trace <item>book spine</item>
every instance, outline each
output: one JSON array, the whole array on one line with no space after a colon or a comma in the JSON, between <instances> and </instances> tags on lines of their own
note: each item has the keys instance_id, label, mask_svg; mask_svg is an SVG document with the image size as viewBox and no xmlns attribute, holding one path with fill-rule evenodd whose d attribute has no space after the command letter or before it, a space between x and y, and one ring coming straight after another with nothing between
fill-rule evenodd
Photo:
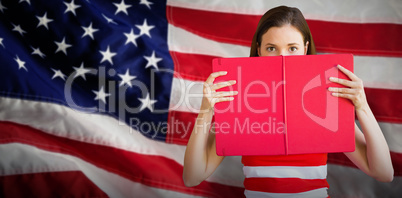
<instances>
[{"instance_id":1,"label":"book spine","mask_svg":"<svg viewBox=\"0 0 402 198\"><path fill-rule=\"evenodd\" d=\"M286 78L285 56L282 56L282 66L283 78L282 76L283 82L283 113L284 119L283 117L284 122L285 132L285 155L287 155L289 154L288 147L288 139L287 122L287 118L286 97L286 90L287 92L286 85L287 85Z\"/></svg>"}]
</instances>

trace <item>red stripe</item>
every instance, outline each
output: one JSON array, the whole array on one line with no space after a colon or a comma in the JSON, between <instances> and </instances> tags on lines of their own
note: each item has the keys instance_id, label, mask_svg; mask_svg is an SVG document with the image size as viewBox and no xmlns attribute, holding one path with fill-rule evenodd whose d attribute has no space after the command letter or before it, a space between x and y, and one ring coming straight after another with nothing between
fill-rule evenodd
<instances>
[{"instance_id":1,"label":"red stripe","mask_svg":"<svg viewBox=\"0 0 402 198\"><path fill-rule=\"evenodd\" d=\"M315 43L317 51L322 52L348 53L352 53L356 55L364 55L389 56L402 57L402 52L400 47L402 44L402 39L399 38L402 31L402 25L398 24L384 24L362 23L348 23L332 22L311 20L307 20L309 26Z\"/></svg>"},{"instance_id":2,"label":"red stripe","mask_svg":"<svg viewBox=\"0 0 402 198\"><path fill-rule=\"evenodd\" d=\"M82 172L76 171L69 171L67 172L52 172L28 174L13 175L0 177L0 184L1 188L0 193L0 197L11 197L15 198L34 197L108 197L105 193L89 180Z\"/></svg>"},{"instance_id":3,"label":"red stripe","mask_svg":"<svg viewBox=\"0 0 402 198\"><path fill-rule=\"evenodd\" d=\"M168 120L169 126L166 137L166 142L168 143L172 143L182 145L187 145L188 140L190 136L196 119L198 115L199 114L187 112L171 111L169 111L169 115Z\"/></svg>"},{"instance_id":4,"label":"red stripe","mask_svg":"<svg viewBox=\"0 0 402 198\"><path fill-rule=\"evenodd\" d=\"M402 90L381 89L371 88L365 88L365 92L367 97L368 102L372 110L378 121L402 123ZM217 57L210 56L191 54L175 52L172 52L175 56L174 62L175 66L175 71L181 75L185 79L190 80L205 81L206 79L212 71L211 64L212 66L212 59Z\"/></svg>"},{"instance_id":5,"label":"red stripe","mask_svg":"<svg viewBox=\"0 0 402 198\"><path fill-rule=\"evenodd\" d=\"M327 154L323 153L325 154L306 154L296 155L274 156L243 156L242 159L242 163L246 166L317 166L326 165L327 161Z\"/></svg>"},{"instance_id":6,"label":"red stripe","mask_svg":"<svg viewBox=\"0 0 402 198\"><path fill-rule=\"evenodd\" d=\"M34 146L46 150L75 156L95 165L98 167L114 173L131 180L137 182L150 186L195 195L213 197L241 197L243 193L244 189L242 188L224 185L205 181L196 187L190 188L185 187L182 178L183 166L168 158L159 156L140 154L120 149L76 141L51 135L27 126L17 124L9 122L0 122L0 127L2 131L0 134L0 143L6 143L17 142Z\"/></svg>"},{"instance_id":7,"label":"red stripe","mask_svg":"<svg viewBox=\"0 0 402 198\"><path fill-rule=\"evenodd\" d=\"M328 154L328 162L329 164L333 164L350 167L357 168L356 165L351 162L344 153L332 153ZM394 152L391 151L390 153L393 166L394 170L394 176L402 176L402 153L398 153Z\"/></svg>"},{"instance_id":8,"label":"red stripe","mask_svg":"<svg viewBox=\"0 0 402 198\"><path fill-rule=\"evenodd\" d=\"M391 122L398 123L402 123L402 90L379 89L373 88L365 88L366 97L372 111L378 121Z\"/></svg>"},{"instance_id":9,"label":"red stripe","mask_svg":"<svg viewBox=\"0 0 402 198\"><path fill-rule=\"evenodd\" d=\"M329 188L329 186L326 179L310 179L288 178L246 178L244 182L245 189L255 191L265 192L272 193L299 193L326 187Z\"/></svg>"},{"instance_id":10,"label":"red stripe","mask_svg":"<svg viewBox=\"0 0 402 198\"><path fill-rule=\"evenodd\" d=\"M181 52L170 51L174 64L174 68L175 72L179 74L179 75L174 76L177 78L181 78L189 80L198 81L205 81L212 71L212 59L218 57L212 56L194 54L180 53Z\"/></svg>"},{"instance_id":11,"label":"red stripe","mask_svg":"<svg viewBox=\"0 0 402 198\"><path fill-rule=\"evenodd\" d=\"M237 44L246 46L250 46L252 38L258 22L261 16L256 16L236 14L231 14L198 10L168 6L166 7L167 17L169 23L193 33L206 38L220 42ZM195 17L188 17L190 16L197 16Z\"/></svg>"},{"instance_id":12,"label":"red stripe","mask_svg":"<svg viewBox=\"0 0 402 198\"><path fill-rule=\"evenodd\" d=\"M307 20L317 48L319 52L335 52L352 53L358 55L366 55L393 56L402 57L400 33L402 32L402 25L396 24L350 23L333 22L313 20ZM198 35L215 41L229 43L246 46L250 46L252 38L256 29L260 16L252 15L232 14L216 12L197 10L168 6L167 9L167 16L169 23ZM198 16L196 17L187 17L189 16Z\"/></svg>"}]
</instances>

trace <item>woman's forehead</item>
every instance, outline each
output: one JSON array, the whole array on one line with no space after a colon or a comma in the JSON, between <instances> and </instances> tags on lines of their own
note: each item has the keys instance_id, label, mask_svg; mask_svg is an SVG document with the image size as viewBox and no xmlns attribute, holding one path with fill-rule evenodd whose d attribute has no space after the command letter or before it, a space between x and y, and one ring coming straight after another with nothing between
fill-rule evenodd
<instances>
[{"instance_id":1,"label":"woman's forehead","mask_svg":"<svg viewBox=\"0 0 402 198\"><path fill-rule=\"evenodd\" d=\"M262 35L262 43L272 42L279 43L299 43L299 42L303 43L303 37L301 33L298 29L293 26L289 25L284 25L286 26L276 27L271 27L267 32Z\"/></svg>"}]
</instances>

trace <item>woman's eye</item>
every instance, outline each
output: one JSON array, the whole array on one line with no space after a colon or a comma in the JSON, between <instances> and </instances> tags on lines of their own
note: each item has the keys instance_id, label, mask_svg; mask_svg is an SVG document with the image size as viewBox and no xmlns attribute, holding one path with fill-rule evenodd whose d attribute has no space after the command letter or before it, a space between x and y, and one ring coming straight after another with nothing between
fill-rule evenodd
<instances>
[{"instance_id":1,"label":"woman's eye","mask_svg":"<svg viewBox=\"0 0 402 198\"><path fill-rule=\"evenodd\" d=\"M268 46L267 51L271 52L275 51L275 48L273 47L269 47Z\"/></svg>"},{"instance_id":2,"label":"woman's eye","mask_svg":"<svg viewBox=\"0 0 402 198\"><path fill-rule=\"evenodd\" d=\"M296 47L292 47L288 50L291 52L293 52L297 51L297 48Z\"/></svg>"}]
</instances>

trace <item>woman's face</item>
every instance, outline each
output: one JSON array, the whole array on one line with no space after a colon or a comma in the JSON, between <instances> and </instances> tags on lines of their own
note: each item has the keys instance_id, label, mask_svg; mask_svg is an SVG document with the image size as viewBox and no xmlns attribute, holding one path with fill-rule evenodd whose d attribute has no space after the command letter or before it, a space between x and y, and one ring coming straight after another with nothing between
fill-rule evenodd
<instances>
[{"instance_id":1,"label":"woman's face","mask_svg":"<svg viewBox=\"0 0 402 198\"><path fill-rule=\"evenodd\" d=\"M285 56L290 55L306 55L308 44L308 40L304 45L303 41L303 37L299 30L289 24L281 27L271 27L264 35L263 33L261 44L258 49L258 56L277 56L281 55Z\"/></svg>"}]
</instances>

